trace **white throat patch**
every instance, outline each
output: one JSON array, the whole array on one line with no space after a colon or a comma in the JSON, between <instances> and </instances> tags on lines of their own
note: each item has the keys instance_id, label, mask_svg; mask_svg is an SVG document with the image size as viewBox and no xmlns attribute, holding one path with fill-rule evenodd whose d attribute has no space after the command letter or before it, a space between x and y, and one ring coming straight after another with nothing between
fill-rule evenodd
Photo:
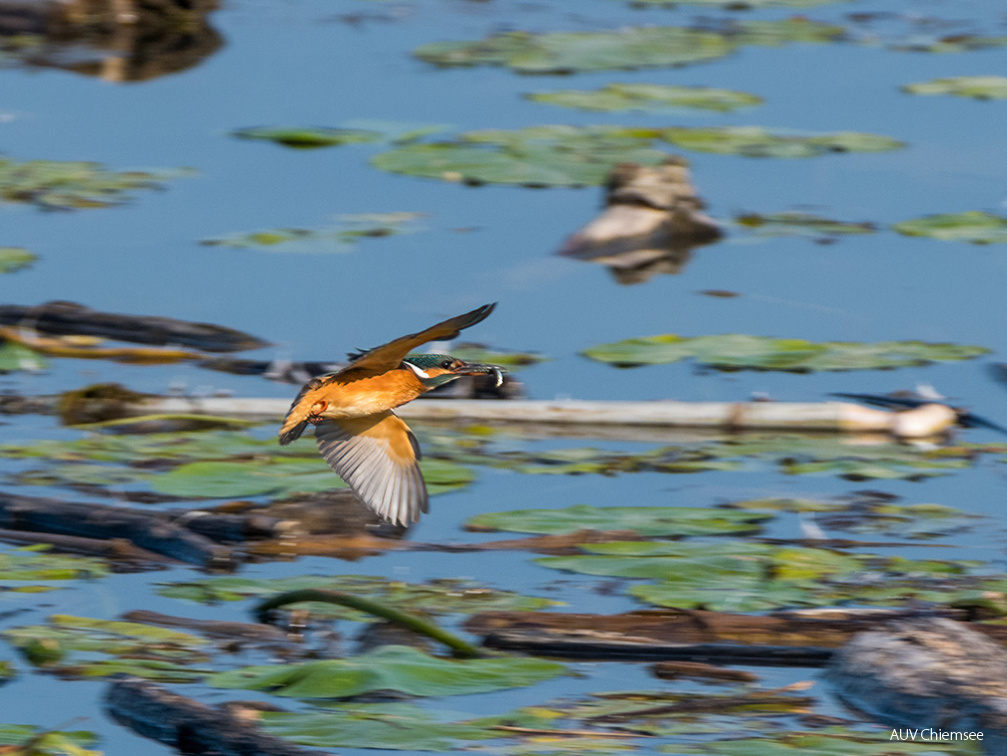
<instances>
[{"instance_id":1,"label":"white throat patch","mask_svg":"<svg viewBox=\"0 0 1007 756\"><path fill-rule=\"evenodd\" d=\"M430 375L418 367L407 361L404 361L404 365L408 368L412 370L419 378L423 380L430 379Z\"/></svg>"}]
</instances>

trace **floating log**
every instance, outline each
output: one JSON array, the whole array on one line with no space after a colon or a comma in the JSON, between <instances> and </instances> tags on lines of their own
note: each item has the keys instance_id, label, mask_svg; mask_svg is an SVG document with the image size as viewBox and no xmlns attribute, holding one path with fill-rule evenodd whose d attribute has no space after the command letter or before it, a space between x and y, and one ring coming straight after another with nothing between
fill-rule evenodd
<instances>
[{"instance_id":1,"label":"floating log","mask_svg":"<svg viewBox=\"0 0 1007 756\"><path fill-rule=\"evenodd\" d=\"M921 741L947 743L964 739L980 741L986 754L1007 754L1007 650L977 630L984 626L971 626L944 618L932 617L892 622L883 627L857 634L834 655L825 675L845 702L898 729L922 730Z\"/></svg>"},{"instance_id":2,"label":"floating log","mask_svg":"<svg viewBox=\"0 0 1007 756\"><path fill-rule=\"evenodd\" d=\"M0 492L0 527L21 531L38 531L97 539L127 539L138 547L184 562L220 569L234 568L238 556L230 549L173 520L168 513L153 512L89 503L74 502L42 497L23 496ZM208 514L206 518L189 516L190 523L198 521L205 532L236 533L238 526L232 518L241 516Z\"/></svg>"},{"instance_id":3,"label":"floating log","mask_svg":"<svg viewBox=\"0 0 1007 756\"><path fill-rule=\"evenodd\" d=\"M104 539L88 538L77 536L18 530L0 529L0 542L31 545L46 544L61 552L105 558L116 562L143 563L180 563L180 561L139 547L127 540L120 538Z\"/></svg>"},{"instance_id":4,"label":"floating log","mask_svg":"<svg viewBox=\"0 0 1007 756\"><path fill-rule=\"evenodd\" d=\"M487 612L472 616L464 625L469 632L483 636L483 644L489 647L546 656L582 659L620 661L688 660L724 664L742 664L780 666L824 666L837 649L857 633L882 627L893 621L945 615L958 620L967 617L965 610L943 609L919 613L891 610L851 610L829 609L786 611L761 616L696 610L639 611L615 615L574 614L541 612ZM971 624L973 629L1001 643L1007 642L1007 626Z\"/></svg>"},{"instance_id":5,"label":"floating log","mask_svg":"<svg viewBox=\"0 0 1007 756\"><path fill-rule=\"evenodd\" d=\"M141 735L174 748L184 754L214 754L218 756L323 756L329 752L305 749L260 730L254 723L254 704L249 704L244 712L235 704L217 708L180 695L153 683L135 678L112 681L105 697L105 706L112 718Z\"/></svg>"},{"instance_id":6,"label":"floating log","mask_svg":"<svg viewBox=\"0 0 1007 756\"><path fill-rule=\"evenodd\" d=\"M73 302L55 301L36 306L0 305L0 325L24 327L45 335L85 335L147 345L179 345L209 352L230 352L269 346L268 342L243 332L217 325L179 320L165 317L128 315L100 312Z\"/></svg>"},{"instance_id":7,"label":"floating log","mask_svg":"<svg viewBox=\"0 0 1007 756\"><path fill-rule=\"evenodd\" d=\"M620 426L736 430L772 430L883 433L906 438L935 436L953 425L957 417L953 409L944 405L932 404L902 412L878 410L844 402L804 403L774 402L687 402L666 400L646 402L620 401L563 401L517 400L504 402L431 399L406 405L396 410L404 419L480 423L532 423L551 426L570 425ZM195 413L272 419L284 416L289 408L288 399L245 399L229 397L188 398L160 397L141 400L130 409L135 413Z\"/></svg>"}]
</instances>

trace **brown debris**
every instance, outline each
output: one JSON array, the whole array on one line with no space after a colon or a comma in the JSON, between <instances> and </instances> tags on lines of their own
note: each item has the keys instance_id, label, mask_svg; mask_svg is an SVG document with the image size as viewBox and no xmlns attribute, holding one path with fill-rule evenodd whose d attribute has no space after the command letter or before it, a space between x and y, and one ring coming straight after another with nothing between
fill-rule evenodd
<instances>
[{"instance_id":1,"label":"brown debris","mask_svg":"<svg viewBox=\"0 0 1007 756\"><path fill-rule=\"evenodd\" d=\"M219 756L321 756L326 752L301 748L285 740L262 731L255 724L255 711L262 708L253 704L243 707L234 702L227 706L213 707L170 691L160 685L134 678L113 680L105 696L105 706L112 718L140 735L172 747L184 754L213 754Z\"/></svg>"},{"instance_id":2,"label":"brown debris","mask_svg":"<svg viewBox=\"0 0 1007 756\"><path fill-rule=\"evenodd\" d=\"M229 352L266 347L269 343L243 332L216 325L155 316L124 315L97 311L76 303L64 301L55 301L36 306L0 305L0 325L26 328L48 336L82 335L157 346L177 345L209 352Z\"/></svg>"},{"instance_id":3,"label":"brown debris","mask_svg":"<svg viewBox=\"0 0 1007 756\"><path fill-rule=\"evenodd\" d=\"M488 612L472 616L464 625L469 632L483 636L485 646L548 656L603 660L684 660L786 666L821 666L857 632L876 629L896 620L938 616L938 610L917 613L895 610L828 610L783 611L767 615L751 615L699 610L654 610L611 615L512 611ZM1000 643L1007 643L1007 626L972 623L968 626ZM939 614L956 619L966 619L966 610L942 609Z\"/></svg>"},{"instance_id":4,"label":"brown debris","mask_svg":"<svg viewBox=\"0 0 1007 756\"><path fill-rule=\"evenodd\" d=\"M757 675L743 670L736 670L702 662L684 661L665 661L655 663L652 667L653 674L658 678L671 680L684 678L715 682L754 682L759 679Z\"/></svg>"},{"instance_id":5,"label":"brown debris","mask_svg":"<svg viewBox=\"0 0 1007 756\"><path fill-rule=\"evenodd\" d=\"M642 283L657 273L678 274L689 260L692 249L717 241L723 235L716 222L702 212L704 204L692 184L687 161L682 157L670 156L662 165L655 167L631 163L620 163L614 169L607 183L604 211L586 226L566 240L558 254L607 265L621 284Z\"/></svg>"}]
</instances>

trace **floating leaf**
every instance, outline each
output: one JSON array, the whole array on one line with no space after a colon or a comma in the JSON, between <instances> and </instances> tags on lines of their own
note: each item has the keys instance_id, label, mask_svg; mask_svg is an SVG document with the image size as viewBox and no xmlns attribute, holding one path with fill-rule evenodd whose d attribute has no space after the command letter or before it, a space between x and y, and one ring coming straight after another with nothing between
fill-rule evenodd
<instances>
[{"instance_id":1,"label":"floating leaf","mask_svg":"<svg viewBox=\"0 0 1007 756\"><path fill-rule=\"evenodd\" d=\"M25 269L31 266L38 257L26 249L15 247L2 247L0 250L0 274L5 273L10 273Z\"/></svg>"},{"instance_id":2,"label":"floating leaf","mask_svg":"<svg viewBox=\"0 0 1007 756\"><path fill-rule=\"evenodd\" d=\"M752 517L721 516L731 510L691 507L598 507L580 505L559 509L532 509L485 513L469 519L466 525L471 528L542 534L563 534L585 529L604 530L630 530L645 536L708 535L758 531L760 522L773 517L769 514Z\"/></svg>"},{"instance_id":3,"label":"floating leaf","mask_svg":"<svg viewBox=\"0 0 1007 756\"><path fill-rule=\"evenodd\" d=\"M589 358L623 367L671 363L692 357L704 367L727 371L748 369L792 372L837 371L864 369L885 369L924 365L936 361L956 361L974 358L990 352L985 347L914 341L864 343L850 342L812 342L801 339L780 339L740 334L729 334L688 338L668 334L630 339L589 348L582 353Z\"/></svg>"},{"instance_id":4,"label":"floating leaf","mask_svg":"<svg viewBox=\"0 0 1007 756\"><path fill-rule=\"evenodd\" d=\"M293 251L330 252L349 251L359 239L383 237L415 232L418 228L413 224L424 214L409 212L391 212L340 216L340 224L330 229L307 229L283 228L247 233L241 233L205 239L199 243L208 246L219 246L233 248L254 248L269 251L288 252Z\"/></svg>"},{"instance_id":5,"label":"floating leaf","mask_svg":"<svg viewBox=\"0 0 1007 756\"><path fill-rule=\"evenodd\" d=\"M928 82L915 83L903 86L902 90L911 94L926 95L946 94L983 100L998 99L1007 99L1007 77L1001 76L987 75L989 76L965 76L934 79Z\"/></svg>"},{"instance_id":6,"label":"floating leaf","mask_svg":"<svg viewBox=\"0 0 1007 756\"><path fill-rule=\"evenodd\" d=\"M676 127L663 130L663 138L681 148L710 153L739 155L749 157L798 158L812 157L832 153L859 152L881 152L899 149L906 145L902 142L886 136L855 132L839 132L828 134L808 135L771 130L754 126L738 126L734 127Z\"/></svg>"},{"instance_id":7,"label":"floating leaf","mask_svg":"<svg viewBox=\"0 0 1007 756\"><path fill-rule=\"evenodd\" d=\"M565 32L537 35L524 32L511 32L492 36L479 42L447 42L428 44L415 50L414 55L421 60L441 66L505 65L520 73L554 73L675 66L721 58L733 51L734 47L723 35L678 27L643 27L626 29L618 32Z\"/></svg>"},{"instance_id":8,"label":"floating leaf","mask_svg":"<svg viewBox=\"0 0 1007 756\"><path fill-rule=\"evenodd\" d=\"M979 753L972 743L944 741L934 742L892 742L891 732L866 732L845 728L832 727L820 732L799 732L790 731L762 734L757 737L740 737L728 740L718 739L704 743L667 746L660 749L674 754L704 756L892 756L898 754L925 756L975 756Z\"/></svg>"},{"instance_id":9,"label":"floating leaf","mask_svg":"<svg viewBox=\"0 0 1007 756\"><path fill-rule=\"evenodd\" d=\"M750 214L736 216L734 220L736 224L746 229L750 229L760 236L772 236L793 235L819 237L829 237L852 234L870 234L877 230L875 224L868 222L857 222L839 221L801 212L786 212L766 215Z\"/></svg>"},{"instance_id":10,"label":"floating leaf","mask_svg":"<svg viewBox=\"0 0 1007 756\"><path fill-rule=\"evenodd\" d=\"M305 712L264 712L257 722L265 731L299 744L330 748L347 747L415 751L462 751L461 741L467 741L500 738L505 734L484 726L478 726L464 722L440 722L429 712L412 703L362 703L349 705L329 706L324 709Z\"/></svg>"},{"instance_id":11,"label":"floating leaf","mask_svg":"<svg viewBox=\"0 0 1007 756\"><path fill-rule=\"evenodd\" d=\"M615 542L581 546L586 555L538 558L534 561L546 567L593 575L626 578L652 578L658 582L630 587L630 594L656 605L684 608L703 608L720 611L759 611L788 606L827 606L848 602L887 606L913 600L948 603L974 596L978 590L999 591L1001 580L967 573L976 563L911 560L871 554L850 554L824 549L781 546L719 539L714 542Z\"/></svg>"},{"instance_id":12,"label":"floating leaf","mask_svg":"<svg viewBox=\"0 0 1007 756\"><path fill-rule=\"evenodd\" d=\"M561 32L537 35L525 32L511 32L492 36L480 41L445 42L424 45L413 52L417 58L439 66L470 66L485 65L506 66L519 73L532 74L561 74L605 70L631 70L643 68L679 66L722 58L746 44L779 45L791 42L827 42L841 38L845 32L842 27L803 19L786 19L779 21L745 21L732 24L722 31L669 26L659 27L632 27L609 32Z\"/></svg>"},{"instance_id":13,"label":"floating leaf","mask_svg":"<svg viewBox=\"0 0 1007 756\"><path fill-rule=\"evenodd\" d=\"M567 670L563 665L530 658L517 657L464 660L451 660L430 656L410 647L400 646L384 646L363 655L343 660L329 660L297 664L250 667L216 674L208 680L214 687L265 690L277 695L305 698L344 698L379 691L395 691L416 696L464 695L529 685L556 677Z\"/></svg>"},{"instance_id":14,"label":"floating leaf","mask_svg":"<svg viewBox=\"0 0 1007 756\"><path fill-rule=\"evenodd\" d=\"M57 669L61 674L90 677L126 674L164 681L191 681L202 678L207 672L190 668L184 665L207 660L205 649L209 642L204 638L175 630L133 622L103 620L65 615L52 615L46 626L25 626L5 630L1 634L35 663ZM95 659L90 657L96 653L117 657L112 659ZM38 651L39 646L48 652L43 656ZM73 652L80 652L86 656L76 657Z\"/></svg>"},{"instance_id":15,"label":"floating leaf","mask_svg":"<svg viewBox=\"0 0 1007 756\"><path fill-rule=\"evenodd\" d=\"M375 167L395 173L476 184L499 183L533 186L575 186L602 185L615 164L628 161L656 165L667 158L667 154L651 147L651 143L660 136L662 130L611 126L574 127L545 125L515 131L497 130L475 131L461 134L455 142L411 144L376 155L371 161Z\"/></svg>"},{"instance_id":16,"label":"floating leaf","mask_svg":"<svg viewBox=\"0 0 1007 756\"><path fill-rule=\"evenodd\" d=\"M223 601L234 601L272 596L283 592L306 589L332 590L366 594L369 598L405 611L419 611L429 614L467 614L485 611L507 610L524 611L556 605L555 601L487 588L471 581L456 579L442 579L419 583L410 583L373 576L349 575L322 576L307 575L273 579L260 579L229 577L207 578L189 582L163 584L158 591L159 595L211 604ZM311 610L314 615L341 617L363 622L375 621L373 615L329 603L311 603Z\"/></svg>"},{"instance_id":17,"label":"floating leaf","mask_svg":"<svg viewBox=\"0 0 1007 756\"><path fill-rule=\"evenodd\" d=\"M358 129L317 127L255 127L236 130L231 135L241 139L270 141L283 146L300 149L308 149L379 141L384 137L380 132Z\"/></svg>"},{"instance_id":18,"label":"floating leaf","mask_svg":"<svg viewBox=\"0 0 1007 756\"><path fill-rule=\"evenodd\" d=\"M32 204L44 209L70 210L74 209L104 207L120 204L128 200L130 191L141 189L159 189L167 179L183 175L176 171L145 172L137 171L115 172L105 170L100 164L83 162L32 161L21 162L0 158L0 197L3 201Z\"/></svg>"},{"instance_id":19,"label":"floating leaf","mask_svg":"<svg viewBox=\"0 0 1007 756\"><path fill-rule=\"evenodd\" d=\"M941 214L928 216L895 224L892 229L906 236L924 236L940 240L955 241L966 241L976 244L1007 243L1007 219L1001 216L979 211L968 211L963 213Z\"/></svg>"},{"instance_id":20,"label":"floating leaf","mask_svg":"<svg viewBox=\"0 0 1007 756\"><path fill-rule=\"evenodd\" d=\"M2 342L0 346L0 373L4 373L24 370L29 371L37 371L44 370L47 366L47 361L36 352L20 344L9 342Z\"/></svg>"},{"instance_id":21,"label":"floating leaf","mask_svg":"<svg viewBox=\"0 0 1007 756\"><path fill-rule=\"evenodd\" d=\"M11 581L57 581L100 578L110 574L105 562L96 558L49 552L47 547L34 546L14 550L6 553L0 553L0 585L9 585Z\"/></svg>"},{"instance_id":22,"label":"floating leaf","mask_svg":"<svg viewBox=\"0 0 1007 756\"><path fill-rule=\"evenodd\" d=\"M744 92L706 87L690 87L671 85L612 83L598 90L567 90L533 93L525 96L530 100L566 107L595 111L642 110L659 110L669 108L683 108L729 112L739 108L757 105L763 102L761 98Z\"/></svg>"},{"instance_id":23,"label":"floating leaf","mask_svg":"<svg viewBox=\"0 0 1007 756\"><path fill-rule=\"evenodd\" d=\"M41 756L50 754L54 756L102 756L102 751L86 750L87 746L96 745L98 738L95 733L88 731L48 731L34 725L0 724L0 746L26 746L25 750L16 748L10 752L11 756ZM4 748L1 753L9 753Z\"/></svg>"}]
</instances>

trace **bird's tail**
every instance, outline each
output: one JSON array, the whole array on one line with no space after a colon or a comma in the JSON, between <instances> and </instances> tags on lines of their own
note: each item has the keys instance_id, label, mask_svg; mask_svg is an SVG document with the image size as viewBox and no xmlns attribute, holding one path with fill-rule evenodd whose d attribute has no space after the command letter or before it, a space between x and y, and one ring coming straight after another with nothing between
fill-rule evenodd
<instances>
[{"instance_id":1,"label":"bird's tail","mask_svg":"<svg viewBox=\"0 0 1007 756\"><path fill-rule=\"evenodd\" d=\"M293 409L288 415L284 422L279 434L279 444L286 445L298 439L308 425L308 421Z\"/></svg>"},{"instance_id":2,"label":"bird's tail","mask_svg":"<svg viewBox=\"0 0 1007 756\"><path fill-rule=\"evenodd\" d=\"M279 441L280 445L286 445L298 439L308 425L311 405L303 400L307 393L321 385L321 380L316 376L303 387L294 400L281 427L279 434Z\"/></svg>"}]
</instances>

